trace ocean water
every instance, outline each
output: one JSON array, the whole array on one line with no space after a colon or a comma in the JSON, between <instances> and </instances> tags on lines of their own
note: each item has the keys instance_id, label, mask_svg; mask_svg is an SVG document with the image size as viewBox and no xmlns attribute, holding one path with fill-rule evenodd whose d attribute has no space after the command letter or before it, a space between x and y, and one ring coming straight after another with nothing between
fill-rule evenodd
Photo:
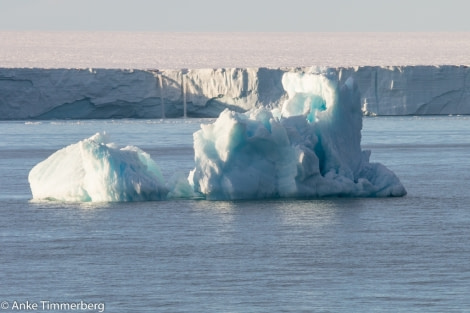
<instances>
[{"instance_id":1,"label":"ocean water","mask_svg":"<svg viewBox=\"0 0 470 313\"><path fill-rule=\"evenodd\" d=\"M193 167L192 133L209 120L108 120L27 122L23 121L0 122L0 300L3 311L28 311L15 308L28 303L46 311L57 308L46 304L85 303L93 306L88 312L401 312L470 312L470 192L470 118L466 116L440 117L364 117L363 148L372 150L372 159L386 165L400 177L408 191L407 197L371 199L363 198L292 199L261 201L175 201L89 204L50 202L32 202L27 177L30 168L56 150L103 130L117 143L136 145L150 153L167 177L178 171L186 173ZM62 312L72 311L64 306Z\"/></svg>"}]
</instances>

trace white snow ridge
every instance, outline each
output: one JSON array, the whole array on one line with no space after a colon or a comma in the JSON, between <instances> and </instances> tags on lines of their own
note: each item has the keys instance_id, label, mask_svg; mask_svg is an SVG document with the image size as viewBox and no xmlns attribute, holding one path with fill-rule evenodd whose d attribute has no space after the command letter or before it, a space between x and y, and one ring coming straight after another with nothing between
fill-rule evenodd
<instances>
[{"instance_id":1,"label":"white snow ridge","mask_svg":"<svg viewBox=\"0 0 470 313\"><path fill-rule=\"evenodd\" d=\"M188 178L180 177L166 185L155 162L143 151L135 147L117 148L107 142L103 135L99 134L58 151L32 169L29 178L34 199L53 199L65 201L135 201L177 198L195 198L199 195L208 200L260 199L289 197L312 198L331 196L364 197L404 196L407 192L395 174L381 164L369 162L370 151L361 151L362 114L360 96L356 83L350 77L340 88L338 80L331 80L326 75L290 72L283 75L282 84L288 96L281 108L269 109L260 107L241 113L225 109L214 123L201 126L200 130L194 133L195 167L189 174Z\"/></svg>"}]
</instances>

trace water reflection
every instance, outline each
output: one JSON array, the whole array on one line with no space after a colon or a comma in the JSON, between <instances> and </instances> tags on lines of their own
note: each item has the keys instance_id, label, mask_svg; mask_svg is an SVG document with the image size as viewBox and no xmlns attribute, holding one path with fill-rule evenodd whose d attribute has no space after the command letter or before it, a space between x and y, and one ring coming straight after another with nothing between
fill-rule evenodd
<instances>
[{"instance_id":1,"label":"water reflection","mask_svg":"<svg viewBox=\"0 0 470 313\"><path fill-rule=\"evenodd\" d=\"M372 206L374 201L378 201L381 199L333 198L323 199L302 200L294 199L273 200L255 201L198 201L194 202L194 208L197 210L221 219L226 222L232 222L239 218L249 219L268 218L277 223L293 226L300 226L319 227L333 223L336 218L340 215L349 214L354 214L355 211Z\"/></svg>"},{"instance_id":2,"label":"water reflection","mask_svg":"<svg viewBox=\"0 0 470 313\"><path fill-rule=\"evenodd\" d=\"M361 225L361 215L365 208L373 206L376 199L351 199L333 198L331 199L323 199L303 200L293 199L258 201L197 201L191 202L192 209L197 212L198 222L202 225L211 225L214 232L212 237L215 242L235 245L240 244L252 245L262 250L270 246L288 246L308 242L307 246L322 245L333 240L342 225L353 224Z\"/></svg>"}]
</instances>

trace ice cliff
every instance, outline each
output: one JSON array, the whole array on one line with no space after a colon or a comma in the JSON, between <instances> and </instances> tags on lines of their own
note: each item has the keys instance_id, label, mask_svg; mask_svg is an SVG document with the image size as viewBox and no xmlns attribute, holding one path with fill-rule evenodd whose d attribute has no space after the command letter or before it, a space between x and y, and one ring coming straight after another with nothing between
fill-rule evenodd
<instances>
[{"instance_id":1,"label":"ice cliff","mask_svg":"<svg viewBox=\"0 0 470 313\"><path fill-rule=\"evenodd\" d=\"M252 68L164 70L70 69L0 68L0 119L43 119L124 118L143 118L180 117L184 115L184 102L188 117L216 117L226 108L239 112L261 107L272 108L279 108L288 96L282 84L283 76L287 73L322 73L342 83L349 77L354 78L360 92L362 110L365 114L380 115L451 114L470 114L470 91L469 68L465 66L397 66L389 67L364 66L356 67L323 68L319 67L293 68Z\"/></svg>"}]
</instances>

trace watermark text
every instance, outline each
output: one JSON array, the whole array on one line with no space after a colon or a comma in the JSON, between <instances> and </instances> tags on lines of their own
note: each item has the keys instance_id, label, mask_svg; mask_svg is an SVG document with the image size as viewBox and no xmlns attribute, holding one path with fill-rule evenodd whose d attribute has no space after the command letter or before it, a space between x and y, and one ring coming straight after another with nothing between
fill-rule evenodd
<instances>
[{"instance_id":1,"label":"watermark text","mask_svg":"<svg viewBox=\"0 0 470 313\"><path fill-rule=\"evenodd\" d=\"M101 313L105 312L105 302L87 302L82 300L73 302L61 302L48 300L32 301L20 301L14 300L12 301L0 301L0 310L5 311L14 311L18 312L25 311L39 311L43 312L52 311L59 311L63 312L70 311L79 311L96 312Z\"/></svg>"}]
</instances>

